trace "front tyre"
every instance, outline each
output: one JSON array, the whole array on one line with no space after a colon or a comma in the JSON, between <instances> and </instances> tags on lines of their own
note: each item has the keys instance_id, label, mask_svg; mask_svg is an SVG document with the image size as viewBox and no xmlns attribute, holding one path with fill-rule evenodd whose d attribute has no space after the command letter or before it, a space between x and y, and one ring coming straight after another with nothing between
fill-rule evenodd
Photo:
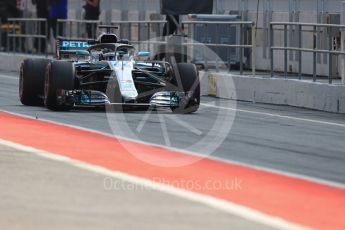
<instances>
[{"instance_id":1,"label":"front tyre","mask_svg":"<svg viewBox=\"0 0 345 230\"><path fill-rule=\"evenodd\" d=\"M199 108L200 104L200 82L197 69L194 64L186 63L180 63L173 65L174 77L172 82L177 88L178 92L183 92L187 94L191 94L189 99L183 97L180 102L178 107L173 107L171 108L173 112L178 113L186 114L187 113L192 113L196 112Z\"/></svg>"},{"instance_id":2,"label":"front tyre","mask_svg":"<svg viewBox=\"0 0 345 230\"><path fill-rule=\"evenodd\" d=\"M45 77L44 92L44 103L47 108L54 111L66 111L71 109L74 105L69 105L65 103L65 102L61 100L62 96L61 93L70 90L74 90L75 80L75 69L73 63L64 61L54 61L47 66Z\"/></svg>"}]
</instances>

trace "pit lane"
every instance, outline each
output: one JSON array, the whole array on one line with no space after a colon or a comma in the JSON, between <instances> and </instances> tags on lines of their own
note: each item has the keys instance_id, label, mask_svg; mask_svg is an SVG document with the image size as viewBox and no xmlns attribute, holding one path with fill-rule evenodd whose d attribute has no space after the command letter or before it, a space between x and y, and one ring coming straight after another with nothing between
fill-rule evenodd
<instances>
[{"instance_id":1,"label":"pit lane","mask_svg":"<svg viewBox=\"0 0 345 230\"><path fill-rule=\"evenodd\" d=\"M230 131L223 142L211 156L222 160L235 162L272 171L312 180L341 187L345 185L345 157L344 152L345 120L343 115L315 111L283 106L262 105L244 102L237 102L237 108L233 109L234 120ZM112 135L113 131L108 124L106 112L85 109L56 113L40 107L30 107L22 106L18 99L18 80L17 73L0 72L0 109L5 111L56 122L85 128ZM175 122L166 122L170 140L170 146L178 149L195 142L201 138L197 131L206 133L210 127L210 123L217 119L227 119L226 107L232 109L233 102L203 96L201 110L193 115L176 115L169 112L163 112L165 118L172 120L177 117L180 123L184 122L182 126ZM161 145L166 145L167 141L162 134L162 120L160 120L159 113L152 113L143 126L140 133L140 141L151 142ZM131 112L117 118L117 122L122 122L129 126L131 130L136 130L143 119L145 112Z\"/></svg>"}]
</instances>

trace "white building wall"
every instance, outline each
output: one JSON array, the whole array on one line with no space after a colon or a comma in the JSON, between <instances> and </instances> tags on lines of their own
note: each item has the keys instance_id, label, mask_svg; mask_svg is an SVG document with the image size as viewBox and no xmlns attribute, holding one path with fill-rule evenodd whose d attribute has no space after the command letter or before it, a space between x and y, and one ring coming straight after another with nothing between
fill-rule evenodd
<instances>
[{"instance_id":1,"label":"white building wall","mask_svg":"<svg viewBox=\"0 0 345 230\"><path fill-rule=\"evenodd\" d=\"M339 14L341 9L341 4L342 0L250 0L214 0L214 13L222 14L237 13L242 16L242 20L250 20L256 22L258 13L258 21L256 63L258 69L270 69L268 34L268 25L270 21L290 21L318 23L327 23L328 14ZM160 13L160 0L101 0L101 20L108 24L112 20L144 20L150 19L150 15ZM83 11L82 6L84 2L80 0L69 0L69 17L78 19L82 18ZM318 62L317 66L318 74L323 75L328 75L328 57L325 55L318 55ZM312 54L303 54L303 73L312 73ZM289 62L288 68L293 71L297 71L298 64L295 53L289 52L288 58ZM275 58L275 68L278 70L283 70L283 59L282 52L277 51ZM303 33L303 39L302 43L308 47L312 44L311 41L313 35L310 33ZM275 44L283 46L283 31L275 32ZM328 42L325 36L321 36L321 42L326 50ZM289 35L289 43L293 44L294 37ZM333 73L339 72L336 63ZM33 9L32 5L28 4L29 11ZM177 4L184 1L186 0L176 0Z\"/></svg>"}]
</instances>

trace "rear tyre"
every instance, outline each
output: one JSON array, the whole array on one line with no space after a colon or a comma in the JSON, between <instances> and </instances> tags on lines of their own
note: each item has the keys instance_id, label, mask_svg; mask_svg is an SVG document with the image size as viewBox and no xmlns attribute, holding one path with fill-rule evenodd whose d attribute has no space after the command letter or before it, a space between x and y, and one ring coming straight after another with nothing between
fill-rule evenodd
<instances>
[{"instance_id":1,"label":"rear tyre","mask_svg":"<svg viewBox=\"0 0 345 230\"><path fill-rule=\"evenodd\" d=\"M47 59L25 59L20 68L19 87L19 97L22 104L29 106L42 105L43 101L42 99L44 92L44 83L46 67L51 61Z\"/></svg>"},{"instance_id":2,"label":"rear tyre","mask_svg":"<svg viewBox=\"0 0 345 230\"><path fill-rule=\"evenodd\" d=\"M56 61L49 63L46 70L44 88L44 104L48 109L56 111L66 111L71 109L74 105L68 105L61 99L65 95L62 95L63 91L72 90L74 89L75 81L75 71L73 63L64 61Z\"/></svg>"},{"instance_id":3,"label":"rear tyre","mask_svg":"<svg viewBox=\"0 0 345 230\"><path fill-rule=\"evenodd\" d=\"M180 101L179 106L171 108L173 112L178 113L186 114L187 113L192 113L196 112L199 108L200 104L200 82L197 69L194 64L186 63L180 63L173 65L174 73L174 77L172 83L176 86L178 91L183 92L192 92L192 97L188 100L184 100Z\"/></svg>"}]
</instances>

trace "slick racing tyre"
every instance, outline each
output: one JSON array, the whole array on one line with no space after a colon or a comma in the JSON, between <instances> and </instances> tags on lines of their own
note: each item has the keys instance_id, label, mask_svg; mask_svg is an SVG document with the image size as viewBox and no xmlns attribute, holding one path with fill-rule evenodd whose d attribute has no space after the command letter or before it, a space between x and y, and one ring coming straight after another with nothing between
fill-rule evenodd
<instances>
[{"instance_id":1,"label":"slick racing tyre","mask_svg":"<svg viewBox=\"0 0 345 230\"><path fill-rule=\"evenodd\" d=\"M196 112L199 108L200 102L200 82L197 69L194 64L186 63L177 63L179 64L173 65L174 77L171 83L176 86L178 91L188 93L188 92L192 93L192 97L188 100L185 98L181 100L178 107L173 107L171 108L173 112L186 114L187 113L192 113Z\"/></svg>"},{"instance_id":2,"label":"slick racing tyre","mask_svg":"<svg viewBox=\"0 0 345 230\"><path fill-rule=\"evenodd\" d=\"M51 110L58 111L66 111L71 109L74 105L68 105L61 100L62 96L62 91L70 90L74 90L75 80L75 71L73 63L64 61L56 61L49 63L46 70L44 86L44 103L47 108Z\"/></svg>"},{"instance_id":3,"label":"slick racing tyre","mask_svg":"<svg viewBox=\"0 0 345 230\"><path fill-rule=\"evenodd\" d=\"M25 59L20 68L19 85L19 95L21 103L28 106L42 105L43 103L42 97L44 93L44 82L46 67L49 64L50 60L46 59Z\"/></svg>"}]
</instances>

